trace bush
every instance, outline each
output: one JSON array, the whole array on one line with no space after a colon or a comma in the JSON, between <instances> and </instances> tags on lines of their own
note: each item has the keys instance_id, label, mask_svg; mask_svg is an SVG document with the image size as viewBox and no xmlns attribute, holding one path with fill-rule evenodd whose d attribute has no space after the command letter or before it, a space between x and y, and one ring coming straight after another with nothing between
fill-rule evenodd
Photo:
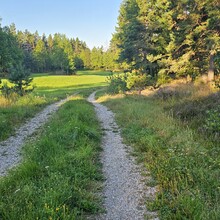
<instances>
[{"instance_id":1,"label":"bush","mask_svg":"<svg viewBox=\"0 0 220 220\"><path fill-rule=\"evenodd\" d=\"M18 64L18 65L10 69L9 81L15 85L12 87L11 88L14 92L21 96L22 96L29 92L33 91L34 88L30 86L31 82L32 82L33 78L30 77L30 71L24 68L25 67L21 64Z\"/></svg>"},{"instance_id":2,"label":"bush","mask_svg":"<svg viewBox=\"0 0 220 220\"><path fill-rule=\"evenodd\" d=\"M113 75L107 77L107 81L109 82L108 93L113 94L124 93L127 91L132 90L138 90L140 95L142 90L147 86L153 85L154 84L154 80L149 76L145 74L140 74L136 72L131 72L133 73L128 73Z\"/></svg>"},{"instance_id":3,"label":"bush","mask_svg":"<svg viewBox=\"0 0 220 220\"><path fill-rule=\"evenodd\" d=\"M116 75L112 75L108 77L107 78L108 83L109 81L109 85L107 91L108 93L112 94L125 93L127 90L127 85L126 81L127 79L127 75L125 74L116 74L118 75L114 74Z\"/></svg>"},{"instance_id":4,"label":"bush","mask_svg":"<svg viewBox=\"0 0 220 220\"><path fill-rule=\"evenodd\" d=\"M127 87L130 91L130 89L134 89L139 91L139 94L141 94L141 90L143 90L147 85L147 83L150 78L151 77L149 77L145 74L139 74L135 72L134 73L130 73L127 78Z\"/></svg>"},{"instance_id":5,"label":"bush","mask_svg":"<svg viewBox=\"0 0 220 220\"><path fill-rule=\"evenodd\" d=\"M157 78L157 85L160 86L164 84L170 83L172 80L172 79L169 75L163 74L159 74Z\"/></svg>"}]
</instances>

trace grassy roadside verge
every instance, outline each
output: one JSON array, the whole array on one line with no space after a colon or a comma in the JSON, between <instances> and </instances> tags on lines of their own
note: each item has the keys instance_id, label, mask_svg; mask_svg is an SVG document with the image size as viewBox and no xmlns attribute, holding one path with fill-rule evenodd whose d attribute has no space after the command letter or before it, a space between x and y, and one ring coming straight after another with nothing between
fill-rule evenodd
<instances>
[{"instance_id":1,"label":"grassy roadside verge","mask_svg":"<svg viewBox=\"0 0 220 220\"><path fill-rule=\"evenodd\" d=\"M0 184L0 193L1 197L0 204L0 219L8 220L27 219L83 219L83 216L95 213L99 211L100 199L97 194L99 190L101 177L99 158L101 130L95 116L94 108L81 98L77 98L63 105L59 111L55 114L51 120L44 128L39 135L37 140L29 144L24 147L24 163L6 177L1 179Z\"/></svg>"},{"instance_id":2,"label":"grassy roadside verge","mask_svg":"<svg viewBox=\"0 0 220 220\"><path fill-rule=\"evenodd\" d=\"M11 102L3 97L0 97L0 141L4 140L9 137L9 136L14 134L15 130L15 128L22 124L23 123L29 118L33 117L35 114L41 110L47 105L55 101L51 100L53 99L48 99L45 97L35 96L34 94L30 94L26 96L21 98L15 102Z\"/></svg>"},{"instance_id":3,"label":"grassy roadside verge","mask_svg":"<svg viewBox=\"0 0 220 220\"><path fill-rule=\"evenodd\" d=\"M147 97L129 96L107 96L99 99L106 105L115 112L117 121L121 127L126 142L134 147L139 159L144 162L145 166L151 173L155 181L154 185L158 185L159 192L154 202L150 201L147 202L148 208L159 211L159 215L161 219L216 219L220 216L220 187L219 183L220 175L220 157L219 146L215 145L212 141L204 140L197 135L195 131L182 125L179 121L169 116L164 110L160 102Z\"/></svg>"}]
</instances>

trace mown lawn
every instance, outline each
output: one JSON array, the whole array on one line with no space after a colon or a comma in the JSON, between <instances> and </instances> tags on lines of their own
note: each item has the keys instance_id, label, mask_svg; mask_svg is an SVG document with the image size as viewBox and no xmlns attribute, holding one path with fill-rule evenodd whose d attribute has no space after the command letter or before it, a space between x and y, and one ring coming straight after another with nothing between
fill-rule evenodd
<instances>
[{"instance_id":1,"label":"mown lawn","mask_svg":"<svg viewBox=\"0 0 220 220\"><path fill-rule=\"evenodd\" d=\"M37 140L33 141L25 146L23 155L24 159L23 163L10 172L8 176L0 179L0 219L8 220L29 219L78 219L85 219L86 215L94 214L100 211L100 207L101 201L98 195L102 178L99 159L100 147L101 131L94 112L93 106L87 102L80 96L65 104L60 109L44 127L37 136Z\"/></svg>"},{"instance_id":2,"label":"mown lawn","mask_svg":"<svg viewBox=\"0 0 220 220\"><path fill-rule=\"evenodd\" d=\"M104 96L98 99L115 112L117 120L122 129L123 135L127 143L133 146L138 157L145 165L146 169L150 171L153 179L146 184L158 186L158 193L155 201L147 201L148 208L152 210L158 210L160 219L219 219L220 213L220 187L219 183L220 175L220 149L219 142L215 141L211 138L204 137L193 126L187 125L173 116L169 110L176 103L173 98L163 101L157 97L148 97L132 95L120 95L116 96Z\"/></svg>"},{"instance_id":3,"label":"mown lawn","mask_svg":"<svg viewBox=\"0 0 220 220\"><path fill-rule=\"evenodd\" d=\"M80 71L75 75L71 76L61 75L39 74L33 74L33 83L36 87L34 92L24 97L19 98L14 96L9 100L5 99L6 98L0 96L0 141L5 139L14 133L16 127L17 127L29 118L33 117L35 114L47 105L60 99L79 91L92 91L92 90L106 85L106 77L109 73L108 72L94 71Z\"/></svg>"}]
</instances>

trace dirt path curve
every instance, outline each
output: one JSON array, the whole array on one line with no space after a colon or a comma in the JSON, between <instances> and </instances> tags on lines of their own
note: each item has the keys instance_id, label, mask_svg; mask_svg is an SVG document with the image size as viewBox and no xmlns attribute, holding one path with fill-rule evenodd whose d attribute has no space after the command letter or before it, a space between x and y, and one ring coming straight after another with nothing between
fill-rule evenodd
<instances>
[{"instance_id":1,"label":"dirt path curve","mask_svg":"<svg viewBox=\"0 0 220 220\"><path fill-rule=\"evenodd\" d=\"M59 109L59 107L69 100L72 96L55 103L48 106L34 117L28 121L22 126L17 130L15 136L12 136L5 141L1 142L0 143L0 176L4 176L6 175L8 170L17 165L21 160L21 153L20 155L21 148L24 144L25 140L29 137L39 128L46 123L52 114L53 113ZM76 95L75 93L73 96Z\"/></svg>"},{"instance_id":2,"label":"dirt path curve","mask_svg":"<svg viewBox=\"0 0 220 220\"><path fill-rule=\"evenodd\" d=\"M106 179L104 190L104 205L106 210L106 214L95 218L97 219L114 220L139 220L144 219L146 214L151 219L157 219L155 213L151 213L146 210L144 203L146 197L151 196L154 190L145 186L143 177L140 175L141 169L135 162L135 159L131 155L131 148L127 146L122 143L123 141L121 136L120 131L116 123L114 118L114 114L106 107L100 104L95 101L95 92L89 96L88 101L92 103L95 107L98 119L99 119L105 132L103 139L103 152L102 156L103 172Z\"/></svg>"}]
</instances>

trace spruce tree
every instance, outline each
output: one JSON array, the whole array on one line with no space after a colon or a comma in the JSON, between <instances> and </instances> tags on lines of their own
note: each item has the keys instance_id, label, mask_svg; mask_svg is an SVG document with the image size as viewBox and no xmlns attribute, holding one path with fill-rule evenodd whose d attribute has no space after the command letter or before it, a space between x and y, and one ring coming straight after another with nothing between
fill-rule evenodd
<instances>
[{"instance_id":1,"label":"spruce tree","mask_svg":"<svg viewBox=\"0 0 220 220\"><path fill-rule=\"evenodd\" d=\"M14 84L11 89L15 92L21 96L25 95L27 93L32 91L33 89L33 87L31 87L31 83L33 79L33 78L30 77L30 71L24 67L21 63L18 63L18 64L10 69L9 80L12 84Z\"/></svg>"}]
</instances>

